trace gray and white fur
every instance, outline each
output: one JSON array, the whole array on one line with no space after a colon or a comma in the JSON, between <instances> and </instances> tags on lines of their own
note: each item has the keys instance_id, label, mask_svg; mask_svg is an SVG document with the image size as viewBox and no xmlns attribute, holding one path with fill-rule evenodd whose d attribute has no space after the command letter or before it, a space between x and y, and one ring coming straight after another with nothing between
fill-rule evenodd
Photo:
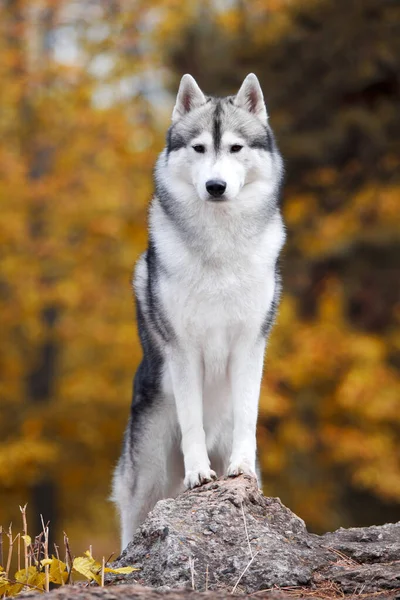
<instances>
[{"instance_id":1,"label":"gray and white fur","mask_svg":"<svg viewBox=\"0 0 400 600\"><path fill-rule=\"evenodd\" d=\"M223 474L256 474L256 426L265 347L279 301L280 285L277 262L285 237L279 205L283 168L282 161L269 125L262 92L256 75L249 74L235 97L217 98L205 96L191 75L184 75L180 85L165 148L160 155L155 170L155 194L150 204L148 249L137 262L134 279L138 326L143 352L143 359L135 376L131 412L125 435L122 454L114 475L113 498L120 512L123 549L129 543L135 531L158 500L175 496L186 488L192 488Z\"/></svg>"}]
</instances>

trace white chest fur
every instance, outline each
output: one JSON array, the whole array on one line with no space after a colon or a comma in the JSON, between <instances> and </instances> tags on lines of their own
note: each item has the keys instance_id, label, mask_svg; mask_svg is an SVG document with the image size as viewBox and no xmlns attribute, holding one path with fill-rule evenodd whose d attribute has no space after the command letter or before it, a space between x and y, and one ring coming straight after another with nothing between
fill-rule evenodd
<instances>
[{"instance_id":1,"label":"white chest fur","mask_svg":"<svg viewBox=\"0 0 400 600\"><path fill-rule=\"evenodd\" d=\"M233 346L245 337L255 339L259 336L262 323L271 304L275 286L275 264L284 239L284 231L280 216L274 217L260 235L249 238L248 231L242 230L238 225L234 228L228 223L224 230L223 214L219 222L199 223L199 238L196 249L188 245L159 207L155 205L152 211L152 230L158 254L166 272L159 277L158 290L165 315L171 324L178 343L188 351L195 349L200 353L205 369L206 379L223 373Z\"/></svg>"}]
</instances>

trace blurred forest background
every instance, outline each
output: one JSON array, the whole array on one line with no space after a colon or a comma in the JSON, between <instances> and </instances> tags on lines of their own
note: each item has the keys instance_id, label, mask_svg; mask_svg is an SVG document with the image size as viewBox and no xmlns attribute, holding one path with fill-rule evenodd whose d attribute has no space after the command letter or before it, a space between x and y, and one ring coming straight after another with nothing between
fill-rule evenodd
<instances>
[{"instance_id":1,"label":"blurred forest background","mask_svg":"<svg viewBox=\"0 0 400 600\"><path fill-rule=\"evenodd\" d=\"M0 403L0 524L20 523L19 505L28 501L31 530L41 512L58 540L66 530L77 553L92 545L97 556L119 549L117 523L107 498L129 408L132 376L140 358L130 283L133 265L146 244L146 209L152 190L152 167L163 142L179 80L185 71L194 75L205 92L220 95L235 93L247 72L254 71L261 81L273 127L286 162L287 176L283 203L289 237L283 258L284 296L268 352L260 409L259 444L265 494L276 495L318 532L343 526L377 524L400 519L400 266L400 150L400 3L396 0L191 0L0 0Z\"/></svg>"}]
</instances>

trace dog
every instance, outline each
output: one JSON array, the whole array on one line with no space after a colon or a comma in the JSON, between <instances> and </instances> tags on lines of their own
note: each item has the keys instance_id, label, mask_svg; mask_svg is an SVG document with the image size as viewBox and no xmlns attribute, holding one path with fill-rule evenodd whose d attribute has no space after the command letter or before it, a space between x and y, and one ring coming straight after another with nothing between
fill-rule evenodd
<instances>
[{"instance_id":1,"label":"dog","mask_svg":"<svg viewBox=\"0 0 400 600\"><path fill-rule=\"evenodd\" d=\"M164 150L160 153L155 170L155 193L150 205L148 247L137 263L133 282L143 359L135 375L130 417L124 438L122 454L115 471L112 498L119 509L123 549L132 539L135 531L159 499L175 496L186 488L199 486L221 475L236 476L243 473L256 476L256 426L265 348L278 306L281 286L277 263L286 236L279 206L284 165L270 127L262 91L256 75L248 74L235 97L216 98L204 95L193 77L186 73L181 81Z\"/></svg>"}]
</instances>

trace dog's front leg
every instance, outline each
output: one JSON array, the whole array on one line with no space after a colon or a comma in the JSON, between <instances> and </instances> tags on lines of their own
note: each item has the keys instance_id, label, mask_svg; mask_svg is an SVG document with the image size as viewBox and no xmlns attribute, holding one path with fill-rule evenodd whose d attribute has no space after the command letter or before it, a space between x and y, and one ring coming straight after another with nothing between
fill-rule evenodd
<instances>
[{"instance_id":1,"label":"dog's front leg","mask_svg":"<svg viewBox=\"0 0 400 600\"><path fill-rule=\"evenodd\" d=\"M230 367L230 377L232 389L233 415L233 439L231 456L228 471L228 476L235 476L243 473L256 476L256 429L260 388L262 375L265 344L264 340L259 340L255 345L241 344L232 355Z\"/></svg>"},{"instance_id":2,"label":"dog's front leg","mask_svg":"<svg viewBox=\"0 0 400 600\"><path fill-rule=\"evenodd\" d=\"M184 459L185 475L184 483L186 487L191 488L212 480L217 475L210 468L210 462L207 451L205 433L203 425L203 400L202 396L203 378L202 363L200 357L190 349L186 352L174 351L169 358L169 362L173 391L175 399L178 419L181 431L182 440L181 445Z\"/></svg>"}]
</instances>

